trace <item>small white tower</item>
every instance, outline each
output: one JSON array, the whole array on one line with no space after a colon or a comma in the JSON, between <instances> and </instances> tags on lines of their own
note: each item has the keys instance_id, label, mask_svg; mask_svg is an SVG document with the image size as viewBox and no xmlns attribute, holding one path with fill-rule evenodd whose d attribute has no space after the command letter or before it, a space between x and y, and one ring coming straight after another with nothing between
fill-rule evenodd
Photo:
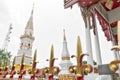
<instances>
[{"instance_id":1,"label":"small white tower","mask_svg":"<svg viewBox=\"0 0 120 80\"><path fill-rule=\"evenodd\" d=\"M67 80L68 78L69 80L69 76L72 74L69 72L69 68L72 64L70 60L70 55L68 51L66 39L65 33L65 29L64 31L64 34L63 47L62 55L61 56L62 60L60 64L61 68L61 71L59 73L59 79L62 80L63 80L66 75Z\"/></svg>"},{"instance_id":2,"label":"small white tower","mask_svg":"<svg viewBox=\"0 0 120 80\"><path fill-rule=\"evenodd\" d=\"M26 25L26 26L23 36L22 34L20 38L21 40L20 49L18 51L16 58L16 64L20 64L21 63L21 59L23 54L25 55L24 60L25 65L30 65L31 64L32 56L32 44L35 38L34 39L33 32L33 9L32 9L30 18L29 19Z\"/></svg>"}]
</instances>

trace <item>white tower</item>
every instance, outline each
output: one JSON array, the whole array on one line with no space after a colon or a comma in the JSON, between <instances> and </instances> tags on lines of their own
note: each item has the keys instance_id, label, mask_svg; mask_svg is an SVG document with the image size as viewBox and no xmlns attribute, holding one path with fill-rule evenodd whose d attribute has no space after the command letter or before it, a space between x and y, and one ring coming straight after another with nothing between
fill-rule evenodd
<instances>
[{"instance_id":1,"label":"white tower","mask_svg":"<svg viewBox=\"0 0 120 80\"><path fill-rule=\"evenodd\" d=\"M10 40L10 34L12 33L11 29L12 31L12 24L10 24L8 31L3 44L2 48L6 53L8 48L8 47Z\"/></svg>"},{"instance_id":2,"label":"white tower","mask_svg":"<svg viewBox=\"0 0 120 80\"><path fill-rule=\"evenodd\" d=\"M32 44L35 38L34 39L33 32L33 10L32 8L31 15L28 21L23 35L22 34L20 38L21 40L20 49L18 51L16 59L16 64L20 64L21 62L22 55L25 54L24 61L24 62L26 65L30 65L31 64L32 56Z\"/></svg>"},{"instance_id":3,"label":"white tower","mask_svg":"<svg viewBox=\"0 0 120 80\"><path fill-rule=\"evenodd\" d=\"M61 54L62 60L60 64L61 68L61 70L59 74L59 78L60 80L64 79L65 76L68 76L67 80L68 78L69 80L70 75L71 75L69 71L69 68L72 64L70 60L70 55L68 51L66 39L65 33L65 29L64 31L64 35L63 46L62 56Z\"/></svg>"}]
</instances>

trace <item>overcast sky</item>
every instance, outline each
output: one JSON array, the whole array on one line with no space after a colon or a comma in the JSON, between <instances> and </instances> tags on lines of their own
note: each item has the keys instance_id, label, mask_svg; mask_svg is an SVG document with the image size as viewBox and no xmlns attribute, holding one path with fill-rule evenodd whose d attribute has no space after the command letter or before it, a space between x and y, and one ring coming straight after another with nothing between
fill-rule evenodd
<instances>
[{"instance_id":1,"label":"overcast sky","mask_svg":"<svg viewBox=\"0 0 120 80\"><path fill-rule=\"evenodd\" d=\"M78 34L80 36L83 48L83 52L86 52L85 35L85 30L84 23L81 16L79 8L76 4L71 11L70 7L69 9L64 9L63 4L63 0L0 0L0 42L0 46L2 49L2 45L5 37L7 33L8 27L9 29L9 24L12 23L13 24L13 28L11 36L10 35L11 39L9 46L8 47L8 51L10 51L13 56L17 55L18 50L20 45L20 35L22 35L25 29L26 24L30 16L31 10L34 2L35 6L34 7L34 32L35 40L33 44L33 53L36 48L38 51L37 55L37 59L39 62L38 67L43 67L48 66L48 62L44 61L49 57L51 45L53 44L54 46L55 57L59 58L56 62L55 60L55 65L58 66L61 60L62 45L63 39L63 29L67 30L66 31L66 35L68 44L68 48L71 55L76 53L76 48L77 38ZM113 58L113 53L110 51L111 47L111 42L107 42L102 31L100 26L98 24L99 29L100 47L101 45L102 57L103 63L108 63L115 58ZM96 60L95 56L95 52L93 49L94 59L95 60ZM75 59L71 59L72 62L75 63ZM92 38L94 38L93 36L92 34ZM91 42L94 43L94 42L95 41Z\"/></svg>"}]
</instances>

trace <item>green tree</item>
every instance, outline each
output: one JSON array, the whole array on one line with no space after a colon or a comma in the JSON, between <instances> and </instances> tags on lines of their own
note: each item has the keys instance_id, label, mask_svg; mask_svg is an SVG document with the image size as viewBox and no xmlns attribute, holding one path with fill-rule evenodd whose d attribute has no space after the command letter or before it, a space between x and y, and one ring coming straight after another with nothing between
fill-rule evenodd
<instances>
[{"instance_id":1,"label":"green tree","mask_svg":"<svg viewBox=\"0 0 120 80\"><path fill-rule=\"evenodd\" d=\"M0 61L1 67L5 68L7 66L5 65L10 65L10 62L11 56L10 52L5 52L5 51L0 49Z\"/></svg>"}]
</instances>

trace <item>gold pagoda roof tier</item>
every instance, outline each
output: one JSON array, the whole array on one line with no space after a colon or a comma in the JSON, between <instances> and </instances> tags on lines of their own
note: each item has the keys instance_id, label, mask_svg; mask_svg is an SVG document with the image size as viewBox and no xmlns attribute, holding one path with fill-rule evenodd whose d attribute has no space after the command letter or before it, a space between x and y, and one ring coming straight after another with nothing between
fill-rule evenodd
<instances>
[{"instance_id":1,"label":"gold pagoda roof tier","mask_svg":"<svg viewBox=\"0 0 120 80\"><path fill-rule=\"evenodd\" d=\"M33 17L34 7L34 3L33 5L33 9L32 7L31 15L26 25L26 29L32 29L33 31Z\"/></svg>"},{"instance_id":2,"label":"gold pagoda roof tier","mask_svg":"<svg viewBox=\"0 0 120 80\"><path fill-rule=\"evenodd\" d=\"M36 39L32 36L27 34L23 35L21 35L20 39L28 37L29 38L33 40Z\"/></svg>"}]
</instances>

